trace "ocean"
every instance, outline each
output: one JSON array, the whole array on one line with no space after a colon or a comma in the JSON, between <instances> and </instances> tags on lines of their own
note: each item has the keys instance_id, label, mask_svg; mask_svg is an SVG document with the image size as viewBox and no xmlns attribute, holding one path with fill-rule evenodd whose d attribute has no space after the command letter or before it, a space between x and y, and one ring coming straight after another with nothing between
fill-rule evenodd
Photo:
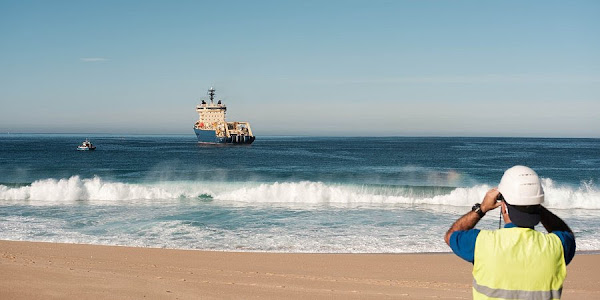
<instances>
[{"instance_id":1,"label":"ocean","mask_svg":"<svg viewBox=\"0 0 600 300\"><path fill-rule=\"evenodd\" d=\"M476 202L480 202L488 189L497 185L505 169L518 164L531 166L542 178L546 196L545 206L565 220L576 234L578 250L600 251L600 139L481 138L435 137L260 137L250 146L208 146L198 144L194 135L98 135L2 134L0 138L0 239L204 250L312 253L405 253L450 252L442 237L450 225ZM477 227L484 229L499 228L499 214L497 210L488 213ZM97 146L97 151L85 152L74 150L86 137Z\"/></svg>"}]
</instances>

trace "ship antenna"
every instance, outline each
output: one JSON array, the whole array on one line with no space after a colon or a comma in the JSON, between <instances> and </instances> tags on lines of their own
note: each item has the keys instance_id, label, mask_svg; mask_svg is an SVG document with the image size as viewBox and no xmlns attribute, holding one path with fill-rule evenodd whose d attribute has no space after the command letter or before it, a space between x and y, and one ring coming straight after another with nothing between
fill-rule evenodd
<instances>
[{"instance_id":1,"label":"ship antenna","mask_svg":"<svg viewBox=\"0 0 600 300\"><path fill-rule=\"evenodd\" d=\"M211 103L212 104L214 103L213 99L214 101L215 90L212 86L209 90L209 94Z\"/></svg>"}]
</instances>

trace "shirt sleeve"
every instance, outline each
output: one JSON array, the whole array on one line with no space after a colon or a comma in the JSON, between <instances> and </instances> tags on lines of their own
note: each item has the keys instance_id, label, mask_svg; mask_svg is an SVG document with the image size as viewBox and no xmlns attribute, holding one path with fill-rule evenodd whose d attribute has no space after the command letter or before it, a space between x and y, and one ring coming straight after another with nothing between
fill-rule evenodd
<instances>
[{"instance_id":1,"label":"shirt sleeve","mask_svg":"<svg viewBox=\"0 0 600 300\"><path fill-rule=\"evenodd\" d=\"M574 257L576 248L575 238L573 234L569 232L565 231L553 231L552 234L554 234L558 236L562 242L565 261L566 264L568 265Z\"/></svg>"},{"instance_id":2,"label":"shirt sleeve","mask_svg":"<svg viewBox=\"0 0 600 300\"><path fill-rule=\"evenodd\" d=\"M479 229L469 229L471 230L457 231L453 232L450 237L449 242L450 246L452 250L456 255L469 262L472 263L474 262L474 253L475 249L476 239L480 231Z\"/></svg>"}]
</instances>

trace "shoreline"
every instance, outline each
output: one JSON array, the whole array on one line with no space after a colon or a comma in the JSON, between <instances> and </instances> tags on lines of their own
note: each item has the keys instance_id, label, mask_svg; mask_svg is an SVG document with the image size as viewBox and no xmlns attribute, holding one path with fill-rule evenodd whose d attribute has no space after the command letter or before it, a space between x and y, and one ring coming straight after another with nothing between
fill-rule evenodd
<instances>
[{"instance_id":1,"label":"shoreline","mask_svg":"<svg viewBox=\"0 0 600 300\"><path fill-rule=\"evenodd\" d=\"M378 254L360 253L286 253L211 251L132 247L0 240L0 299L138 299L142 298L155 299L251 299L255 298L268 299L419 299L431 298L446 299L471 299L472 265L449 253L382 253ZM600 254L579 251L567 269L568 273L563 292L563 299L585 299L600 298L600 275L596 272L600 267Z\"/></svg>"},{"instance_id":2,"label":"shoreline","mask_svg":"<svg viewBox=\"0 0 600 300\"><path fill-rule=\"evenodd\" d=\"M140 249L172 250L181 251L211 252L224 253L234 253L279 254L296 254L311 255L315 254L338 255L447 255L454 253L450 251L444 252L374 252L370 253L364 252L288 252L270 251L248 250L229 250L207 249L168 248L121 245L101 244L73 243L65 242L34 241L28 240L4 240L0 239L0 243L5 242L13 242L36 243L48 244L71 245L82 245L108 247L116 247ZM600 255L600 250L576 250L576 255Z\"/></svg>"}]
</instances>

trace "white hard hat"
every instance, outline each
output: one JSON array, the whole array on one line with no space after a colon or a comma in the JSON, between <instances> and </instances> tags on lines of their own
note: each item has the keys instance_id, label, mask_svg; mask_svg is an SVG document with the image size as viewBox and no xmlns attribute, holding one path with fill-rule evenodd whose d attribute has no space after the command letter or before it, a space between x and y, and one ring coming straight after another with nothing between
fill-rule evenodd
<instances>
[{"instance_id":1,"label":"white hard hat","mask_svg":"<svg viewBox=\"0 0 600 300\"><path fill-rule=\"evenodd\" d=\"M536 172L530 168L525 166L517 165L506 170L498 186L498 190L502 195L507 203L518 206L537 205L544 202L544 192L539 178Z\"/></svg>"}]
</instances>

